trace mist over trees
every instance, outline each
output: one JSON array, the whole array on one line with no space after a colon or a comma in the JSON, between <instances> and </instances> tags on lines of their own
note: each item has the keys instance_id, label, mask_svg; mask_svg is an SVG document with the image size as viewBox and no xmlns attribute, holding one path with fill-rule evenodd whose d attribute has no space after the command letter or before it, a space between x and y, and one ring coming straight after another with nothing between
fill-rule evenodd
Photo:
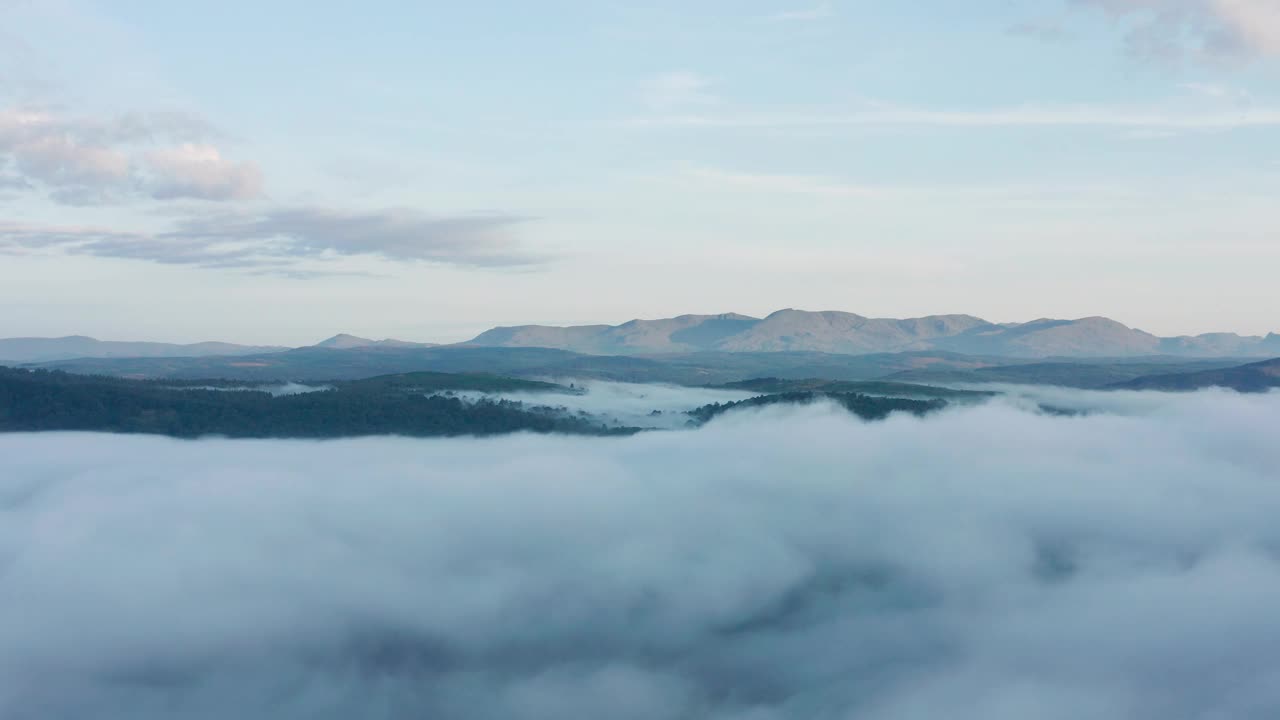
<instances>
[{"instance_id":1,"label":"mist over trees","mask_svg":"<svg viewBox=\"0 0 1280 720\"><path fill-rule=\"evenodd\" d=\"M949 403L940 399L922 400L905 398L872 396L856 393L801 391L791 391L759 396L735 402L709 404L689 411L692 421L699 424L705 423L718 416L731 411L780 405L802 405L825 401L831 402L864 420L881 420L896 412L904 412L919 416L944 408Z\"/></svg>"},{"instance_id":2,"label":"mist over trees","mask_svg":"<svg viewBox=\"0 0 1280 720\"><path fill-rule=\"evenodd\" d=\"M173 388L157 382L144 382L43 371L0 369L0 431L90 430L103 432L160 434L181 437L201 436L326 438L386 434L413 436L483 435L521 431L603 434L629 433L635 429L609 427L585 418L502 399L466 401L459 398L429 393L449 385L460 389L552 386L497 378L458 378L446 384L439 377L361 380L338 389L274 397L262 391Z\"/></svg>"}]
</instances>

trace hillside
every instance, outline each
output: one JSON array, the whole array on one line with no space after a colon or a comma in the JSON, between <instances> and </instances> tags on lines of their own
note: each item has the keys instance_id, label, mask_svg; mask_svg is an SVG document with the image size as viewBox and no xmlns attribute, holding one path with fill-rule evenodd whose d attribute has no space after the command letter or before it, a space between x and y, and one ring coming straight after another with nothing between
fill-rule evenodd
<instances>
[{"instance_id":1,"label":"hillside","mask_svg":"<svg viewBox=\"0 0 1280 720\"><path fill-rule=\"evenodd\" d=\"M889 381L912 383L983 384L988 383L999 383L1058 386L1085 389L1100 389L1155 373L1176 373L1218 369L1237 365L1239 360L1177 360L1158 362L1059 362L1029 363L987 367L966 370L935 367L896 373L885 377Z\"/></svg>"},{"instance_id":2,"label":"hillside","mask_svg":"<svg viewBox=\"0 0 1280 720\"><path fill-rule=\"evenodd\" d=\"M1242 392L1264 392L1280 387L1280 358L1233 367L1205 370L1195 372L1167 373L1148 375L1112 385L1117 389L1181 391L1189 391L1213 387L1229 388Z\"/></svg>"},{"instance_id":3,"label":"hillside","mask_svg":"<svg viewBox=\"0 0 1280 720\"><path fill-rule=\"evenodd\" d=\"M846 312L811 312L786 308L759 319L739 314L689 315L657 320L634 320L618 325L500 327L482 333L465 345L491 347L547 347L594 355L646 355L660 353L721 352L819 352L837 354L868 354L919 351L948 351L973 355L1031 359L1051 357L1086 358L1134 357L1165 354L1183 357L1264 356L1280 352L1280 335L1246 336L1225 333L1163 338L1100 316L1072 320L1042 319L1024 323L997 324L970 315L939 315L905 319L873 318Z\"/></svg>"}]
</instances>

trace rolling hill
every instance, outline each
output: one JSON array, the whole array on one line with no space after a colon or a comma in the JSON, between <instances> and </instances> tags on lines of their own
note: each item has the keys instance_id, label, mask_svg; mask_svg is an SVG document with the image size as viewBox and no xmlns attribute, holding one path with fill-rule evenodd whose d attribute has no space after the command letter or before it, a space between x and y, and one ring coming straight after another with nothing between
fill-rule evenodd
<instances>
[{"instance_id":1,"label":"rolling hill","mask_svg":"<svg viewBox=\"0 0 1280 720\"><path fill-rule=\"evenodd\" d=\"M187 357L212 357L260 354L284 351L287 347L265 346L250 346L219 342L205 342L190 344L179 344L152 342L101 341L88 336L69 336L54 338L32 337L8 338L0 339L0 361L12 363L31 363L80 358Z\"/></svg>"},{"instance_id":2,"label":"rolling hill","mask_svg":"<svg viewBox=\"0 0 1280 720\"><path fill-rule=\"evenodd\" d=\"M1230 388L1242 392L1264 392L1280 387L1280 357L1270 360L1232 367L1188 372L1147 375L1112 385L1116 389L1180 391L1189 391L1212 387Z\"/></svg>"},{"instance_id":3,"label":"rolling hill","mask_svg":"<svg viewBox=\"0 0 1280 720\"><path fill-rule=\"evenodd\" d=\"M337 381L416 371L489 373L527 377L575 378L696 385L716 384L760 377L777 377L793 379L867 380L906 370L925 368L968 369L985 367L1007 361L942 352L851 355L806 352L786 353L719 352L608 356L579 354L557 349L450 346L419 348L371 346L340 350L312 347L260 355L218 358L86 358L43 363L38 366L70 372L134 378L223 379L249 381Z\"/></svg>"},{"instance_id":4,"label":"rolling hill","mask_svg":"<svg viewBox=\"0 0 1280 720\"><path fill-rule=\"evenodd\" d=\"M1205 360L1166 359L1158 362L1113 361L1089 362L1048 362L1015 364L984 367L967 370L938 367L904 371L886 376L885 380L909 383L982 384L998 383L1040 385L1051 385L1084 389L1103 389L1152 374L1194 372L1231 367L1239 364L1240 359Z\"/></svg>"}]
</instances>

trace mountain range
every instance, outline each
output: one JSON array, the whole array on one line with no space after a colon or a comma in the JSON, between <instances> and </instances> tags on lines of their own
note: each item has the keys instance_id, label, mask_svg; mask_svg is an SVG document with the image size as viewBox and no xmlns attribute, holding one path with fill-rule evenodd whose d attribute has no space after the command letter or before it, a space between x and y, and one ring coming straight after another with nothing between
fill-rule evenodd
<instances>
[{"instance_id":1,"label":"mountain range","mask_svg":"<svg viewBox=\"0 0 1280 720\"><path fill-rule=\"evenodd\" d=\"M596 356L645 356L702 353L733 354L798 352L851 355L927 352L957 353L969 356L1029 360L1050 359L1114 359L1163 356L1173 358L1259 358L1280 356L1280 333L1247 337L1231 333L1211 333L1194 336L1160 337L1104 317L1090 317L1071 320L1041 319L1023 323L995 323L970 315L936 315L909 319L873 318L846 312L785 309L761 318L738 314L688 315L656 320L633 320L617 325L548 326L532 325L493 328L466 342L448 346L391 339L375 340L342 333L300 349L383 351L448 347L493 348L545 348ZM217 342L186 344L103 341L81 335L57 338L0 338L0 364L44 363L85 358L179 358L260 356L294 349L280 346L254 346Z\"/></svg>"},{"instance_id":2,"label":"mountain range","mask_svg":"<svg viewBox=\"0 0 1280 720\"><path fill-rule=\"evenodd\" d=\"M294 349L286 346L258 346L219 342L204 342L189 344L153 342L105 341L85 336L68 336L53 338L28 337L0 339L0 363L37 363L86 358L171 358L230 357L276 353ZM436 347L435 343L419 343L393 339L375 340L344 334L339 334L308 347L344 350L362 348L417 348Z\"/></svg>"},{"instance_id":3,"label":"mountain range","mask_svg":"<svg viewBox=\"0 0 1280 720\"><path fill-rule=\"evenodd\" d=\"M179 344L152 342L103 341L84 336L69 336L54 338L42 338L32 337L0 339L0 361L19 363L45 362L81 358L193 357L232 356L258 354L283 351L289 348L274 346L252 346L218 342L205 342L190 344Z\"/></svg>"},{"instance_id":4,"label":"mountain range","mask_svg":"<svg viewBox=\"0 0 1280 720\"><path fill-rule=\"evenodd\" d=\"M310 347L344 350L359 348L415 348L436 347L437 343L419 343L392 339L374 340L343 333L329 338Z\"/></svg>"},{"instance_id":5,"label":"mountain range","mask_svg":"<svg viewBox=\"0 0 1280 720\"><path fill-rule=\"evenodd\" d=\"M494 328L469 341L468 345L492 347L545 347L599 355L633 355L698 352L784 352L807 351L846 354L860 354L939 350L966 354L1023 358L1075 357L1112 358L1163 355L1181 357L1263 357L1280 355L1280 334L1242 336L1230 333L1212 333L1195 336L1160 337L1101 316L1069 320L1041 319L1023 323L995 323L969 315L939 315L906 319L872 318L845 312L815 312L787 309L759 318L733 313L713 315L689 315L657 320L634 320L618 325L592 325L563 327L532 325Z\"/></svg>"}]
</instances>

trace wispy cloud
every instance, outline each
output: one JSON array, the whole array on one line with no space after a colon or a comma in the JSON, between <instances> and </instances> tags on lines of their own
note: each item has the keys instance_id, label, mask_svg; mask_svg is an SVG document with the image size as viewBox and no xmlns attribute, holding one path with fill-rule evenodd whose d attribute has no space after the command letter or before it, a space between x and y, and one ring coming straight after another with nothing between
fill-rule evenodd
<instances>
[{"instance_id":1,"label":"wispy cloud","mask_svg":"<svg viewBox=\"0 0 1280 720\"><path fill-rule=\"evenodd\" d=\"M772 22L799 22L820 20L834 16L835 12L832 3L824 2L810 7L780 11L766 16L765 19Z\"/></svg>"},{"instance_id":2,"label":"wispy cloud","mask_svg":"<svg viewBox=\"0 0 1280 720\"><path fill-rule=\"evenodd\" d=\"M812 112L780 112L746 111L727 113L666 113L633 119L630 124L636 127L667 128L744 128L901 127L997 128L1016 127L1082 127L1184 130L1227 130L1239 128L1280 126L1280 108L1244 108L1227 111L1194 111L1096 106L1031 106L969 110L959 110L880 106L850 111Z\"/></svg>"},{"instance_id":3,"label":"wispy cloud","mask_svg":"<svg viewBox=\"0 0 1280 720\"><path fill-rule=\"evenodd\" d=\"M712 80L698 73L686 69L661 73L646 80L641 84L640 95L642 103L653 112L673 112L704 108L718 104L719 99L712 90Z\"/></svg>"},{"instance_id":4,"label":"wispy cloud","mask_svg":"<svg viewBox=\"0 0 1280 720\"><path fill-rule=\"evenodd\" d=\"M86 226L43 226L0 221L0 252L19 253L49 251L215 268L270 270L289 275L310 272L301 263L310 260L327 260L356 256L372 256L394 261L419 261L473 267L525 266L546 260L521 249L508 230L528 218L502 214L434 216L403 208L356 212L309 207L274 208L260 213L227 213L192 215L180 219L171 229L154 233L122 231Z\"/></svg>"},{"instance_id":5,"label":"wispy cloud","mask_svg":"<svg viewBox=\"0 0 1280 720\"><path fill-rule=\"evenodd\" d=\"M1195 95L1214 100L1226 100L1240 102L1249 102L1253 96L1247 90L1218 84L1194 82L1189 82L1181 85L1182 88Z\"/></svg>"},{"instance_id":6,"label":"wispy cloud","mask_svg":"<svg viewBox=\"0 0 1280 720\"><path fill-rule=\"evenodd\" d=\"M1152 59L1175 60L1187 57L1216 58L1225 56L1270 57L1280 56L1280 4L1272 0L1069 0L1074 4L1100 8L1128 26L1127 43L1132 54Z\"/></svg>"},{"instance_id":7,"label":"wispy cloud","mask_svg":"<svg viewBox=\"0 0 1280 720\"><path fill-rule=\"evenodd\" d=\"M1014 36L1032 38L1046 42L1059 42L1069 38L1069 33L1061 19L1041 19L1037 20L1026 20L1013 24L1007 28L1007 33Z\"/></svg>"},{"instance_id":8,"label":"wispy cloud","mask_svg":"<svg viewBox=\"0 0 1280 720\"><path fill-rule=\"evenodd\" d=\"M705 185L762 192L832 197L876 197L893 191L885 185L859 184L833 178L811 175L744 172L705 167L684 170L683 177Z\"/></svg>"}]
</instances>

